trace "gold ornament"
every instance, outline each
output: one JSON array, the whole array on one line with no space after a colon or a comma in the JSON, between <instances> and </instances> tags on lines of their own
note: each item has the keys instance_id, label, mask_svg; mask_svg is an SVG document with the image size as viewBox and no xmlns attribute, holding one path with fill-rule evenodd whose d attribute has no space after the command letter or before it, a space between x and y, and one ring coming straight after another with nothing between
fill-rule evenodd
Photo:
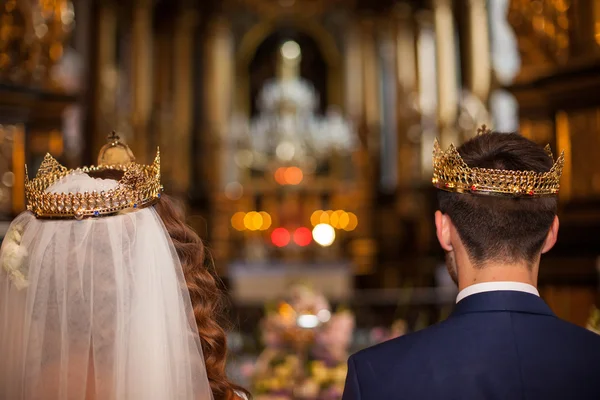
<instances>
[{"instance_id":1,"label":"gold ornament","mask_svg":"<svg viewBox=\"0 0 600 400\"><path fill-rule=\"evenodd\" d=\"M125 144L120 141L120 137L113 131L108 137L108 143L101 148L98 158L97 165L125 165L135 161L135 158L130 148Z\"/></svg>"},{"instance_id":2,"label":"gold ornament","mask_svg":"<svg viewBox=\"0 0 600 400\"><path fill-rule=\"evenodd\" d=\"M481 168L470 168L464 161L455 147L451 145L446 151L442 151L437 139L434 143L433 160L433 175L432 184L439 189L451 192L464 193L491 194L518 197L536 197L556 195L559 190L561 176L564 164L564 150L555 162L550 171L542 173L533 171L519 171ZM479 135L489 133L485 126L478 130ZM548 144L545 149L549 156L554 158Z\"/></svg>"},{"instance_id":3,"label":"gold ornament","mask_svg":"<svg viewBox=\"0 0 600 400\"><path fill-rule=\"evenodd\" d=\"M492 131L484 124L482 125L477 130L477 135L481 135L491 133Z\"/></svg>"},{"instance_id":4,"label":"gold ornament","mask_svg":"<svg viewBox=\"0 0 600 400\"><path fill-rule=\"evenodd\" d=\"M39 218L84 219L82 218L109 216L128 209L132 210L149 206L153 204L160 198L163 188L160 181L160 153L158 149L156 156L152 165L143 165L135 163L91 166L70 170L63 166L49 154L46 155L35 178L30 180L26 177L25 186L27 205L27 209L32 212ZM93 173L107 170L120 171L123 175L115 189L104 192L64 193L51 193L45 192L49 187L60 179L72 173Z\"/></svg>"}]
</instances>

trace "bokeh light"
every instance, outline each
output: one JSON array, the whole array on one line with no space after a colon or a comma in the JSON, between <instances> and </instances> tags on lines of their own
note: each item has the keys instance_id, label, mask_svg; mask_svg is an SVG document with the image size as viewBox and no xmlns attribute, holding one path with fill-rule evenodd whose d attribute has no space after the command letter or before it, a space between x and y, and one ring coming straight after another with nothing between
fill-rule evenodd
<instances>
[{"instance_id":1,"label":"bokeh light","mask_svg":"<svg viewBox=\"0 0 600 400\"><path fill-rule=\"evenodd\" d=\"M285 185L286 184L285 177L285 168L281 167L275 171L274 178L277 183L281 185Z\"/></svg>"},{"instance_id":2,"label":"bokeh light","mask_svg":"<svg viewBox=\"0 0 600 400\"><path fill-rule=\"evenodd\" d=\"M297 167L290 167L285 170L284 174L285 180L288 184L293 185L298 185L303 179L303 174L301 169Z\"/></svg>"},{"instance_id":3,"label":"bokeh light","mask_svg":"<svg viewBox=\"0 0 600 400\"><path fill-rule=\"evenodd\" d=\"M335 240L336 235L334 229L331 225L325 224L319 224L314 227L312 233L313 239L320 245L324 247L330 246Z\"/></svg>"},{"instance_id":4,"label":"bokeh light","mask_svg":"<svg viewBox=\"0 0 600 400\"><path fill-rule=\"evenodd\" d=\"M258 213L261 215L262 219L262 224L260 228L258 229L262 230L266 230L269 229L272 223L272 219L270 215L266 212L262 211Z\"/></svg>"},{"instance_id":5,"label":"bokeh light","mask_svg":"<svg viewBox=\"0 0 600 400\"><path fill-rule=\"evenodd\" d=\"M351 212L347 213L348 223L346 224L340 224L340 228L345 230L348 231L352 231L357 228L358 223L358 219L357 217L354 213Z\"/></svg>"},{"instance_id":6,"label":"bokeh light","mask_svg":"<svg viewBox=\"0 0 600 400\"><path fill-rule=\"evenodd\" d=\"M283 228L280 227L273 230L271 234L271 240L274 245L278 247L283 247L289 244L291 237L290 233L287 229Z\"/></svg>"},{"instance_id":7,"label":"bokeh light","mask_svg":"<svg viewBox=\"0 0 600 400\"><path fill-rule=\"evenodd\" d=\"M297 185L301 183L304 177L303 173L301 169L297 167L280 167L275 171L274 178L277 183L281 185Z\"/></svg>"},{"instance_id":8,"label":"bokeh light","mask_svg":"<svg viewBox=\"0 0 600 400\"><path fill-rule=\"evenodd\" d=\"M239 200L243 195L243 186L238 182L229 182L225 187L225 191L224 189L225 195L226 197L231 200Z\"/></svg>"},{"instance_id":9,"label":"bokeh light","mask_svg":"<svg viewBox=\"0 0 600 400\"><path fill-rule=\"evenodd\" d=\"M321 309L321 310L317 312L317 316L320 322L324 323L328 322L331 318L331 312L327 309Z\"/></svg>"},{"instance_id":10,"label":"bokeh light","mask_svg":"<svg viewBox=\"0 0 600 400\"><path fill-rule=\"evenodd\" d=\"M263 219L261 215L257 212L255 211L251 211L246 214L244 218L244 224L247 229L251 231L255 231L260 229L263 223Z\"/></svg>"},{"instance_id":11,"label":"bokeh light","mask_svg":"<svg viewBox=\"0 0 600 400\"><path fill-rule=\"evenodd\" d=\"M297 325L301 328L310 329L314 328L318 326L320 322L317 316L313 314L302 314L297 317Z\"/></svg>"},{"instance_id":12,"label":"bokeh light","mask_svg":"<svg viewBox=\"0 0 600 400\"><path fill-rule=\"evenodd\" d=\"M313 227L319 224L321 215L323 212L322 210L318 210L313 212L310 218L310 221Z\"/></svg>"},{"instance_id":13,"label":"bokeh light","mask_svg":"<svg viewBox=\"0 0 600 400\"><path fill-rule=\"evenodd\" d=\"M286 59L290 60L294 60L301 56L301 49L298 43L292 40L289 40L282 44L280 51L282 56Z\"/></svg>"},{"instance_id":14,"label":"bokeh light","mask_svg":"<svg viewBox=\"0 0 600 400\"><path fill-rule=\"evenodd\" d=\"M239 231L249 230L251 231L266 230L270 228L272 224L272 219L270 215L266 212L262 211L258 212L256 211L252 211L247 213L243 212L238 212L233 215L231 219L231 224L233 228Z\"/></svg>"},{"instance_id":15,"label":"bokeh light","mask_svg":"<svg viewBox=\"0 0 600 400\"><path fill-rule=\"evenodd\" d=\"M330 216L332 212L332 210L326 210L328 211L324 211L320 214L319 223L325 224L329 224L330 222Z\"/></svg>"},{"instance_id":16,"label":"bokeh light","mask_svg":"<svg viewBox=\"0 0 600 400\"><path fill-rule=\"evenodd\" d=\"M348 226L350 220L349 213L344 213L339 216L336 227L340 229L343 229Z\"/></svg>"},{"instance_id":17,"label":"bokeh light","mask_svg":"<svg viewBox=\"0 0 600 400\"><path fill-rule=\"evenodd\" d=\"M342 210L338 210L333 212L329 215L329 223L332 227L337 228L339 229L340 225L340 217L348 213Z\"/></svg>"},{"instance_id":18,"label":"bokeh light","mask_svg":"<svg viewBox=\"0 0 600 400\"><path fill-rule=\"evenodd\" d=\"M341 210L331 211L333 210L315 210L310 217L310 221L313 226L321 224L327 224L336 229L340 229L348 231L354 231L358 225L358 218L354 213Z\"/></svg>"},{"instance_id":19,"label":"bokeh light","mask_svg":"<svg viewBox=\"0 0 600 400\"><path fill-rule=\"evenodd\" d=\"M237 212L232 216L231 220L231 224L233 228L239 231L242 231L246 229L244 223L244 218L246 214L247 213L241 212Z\"/></svg>"},{"instance_id":20,"label":"bokeh light","mask_svg":"<svg viewBox=\"0 0 600 400\"><path fill-rule=\"evenodd\" d=\"M307 246L311 243L312 239L312 234L310 230L308 228L304 227L299 227L301 228L296 229L294 233L293 238L294 242L299 246L303 246L301 247Z\"/></svg>"}]
</instances>

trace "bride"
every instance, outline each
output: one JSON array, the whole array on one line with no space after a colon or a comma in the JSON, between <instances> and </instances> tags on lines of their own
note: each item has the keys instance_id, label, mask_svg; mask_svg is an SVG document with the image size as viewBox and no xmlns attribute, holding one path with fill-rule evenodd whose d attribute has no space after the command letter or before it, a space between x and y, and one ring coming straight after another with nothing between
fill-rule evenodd
<instances>
[{"instance_id":1,"label":"bride","mask_svg":"<svg viewBox=\"0 0 600 400\"><path fill-rule=\"evenodd\" d=\"M209 400L247 398L247 392L229 381L225 373L226 335L218 321L222 316L223 295L211 270L202 241L185 223L171 200L161 195L160 176L159 155L151 166L130 163L125 166L101 166L69 172L48 155L34 180L25 183L29 209L12 222L0 252L0 399L89 400Z\"/></svg>"}]
</instances>

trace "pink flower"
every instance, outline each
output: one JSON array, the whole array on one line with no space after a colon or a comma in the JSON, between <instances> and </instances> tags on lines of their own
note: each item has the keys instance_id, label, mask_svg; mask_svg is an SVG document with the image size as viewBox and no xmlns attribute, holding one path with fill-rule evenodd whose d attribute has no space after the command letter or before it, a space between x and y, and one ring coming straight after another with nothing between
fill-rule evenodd
<instances>
[{"instance_id":1,"label":"pink flower","mask_svg":"<svg viewBox=\"0 0 600 400\"><path fill-rule=\"evenodd\" d=\"M387 338L387 334L384 329L380 327L376 327L371 330L370 334L370 338L373 343L379 343L386 340Z\"/></svg>"},{"instance_id":2,"label":"pink flower","mask_svg":"<svg viewBox=\"0 0 600 400\"><path fill-rule=\"evenodd\" d=\"M317 331L315 339L317 346L322 350L319 352L326 352L333 358L338 360L343 359L346 355L347 350L351 342L354 328L354 316L348 312L341 312L333 315L328 323L325 324Z\"/></svg>"},{"instance_id":3,"label":"pink flower","mask_svg":"<svg viewBox=\"0 0 600 400\"><path fill-rule=\"evenodd\" d=\"M254 373L255 369L255 367L254 363L248 361L243 363L242 363L240 367L240 373L241 373L243 377L247 378L251 377Z\"/></svg>"}]
</instances>

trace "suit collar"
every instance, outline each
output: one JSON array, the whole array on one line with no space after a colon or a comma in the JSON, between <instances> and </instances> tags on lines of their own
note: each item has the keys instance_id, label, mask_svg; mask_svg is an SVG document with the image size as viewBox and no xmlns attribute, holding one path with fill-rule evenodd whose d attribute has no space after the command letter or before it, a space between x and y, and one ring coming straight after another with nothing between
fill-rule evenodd
<instances>
[{"instance_id":1,"label":"suit collar","mask_svg":"<svg viewBox=\"0 0 600 400\"><path fill-rule=\"evenodd\" d=\"M544 301L535 295L528 293L516 291L495 291L491 292L484 292L471 295L458 302L451 316L477 312L509 311L544 315L555 316L555 315Z\"/></svg>"},{"instance_id":2,"label":"suit collar","mask_svg":"<svg viewBox=\"0 0 600 400\"><path fill-rule=\"evenodd\" d=\"M458 303L461 300L471 295L484 292L509 290L518 291L529 293L539 296L538 290L534 286L522 282L504 281L495 281L491 282L484 282L471 285L465 288L458 293L456 302Z\"/></svg>"}]
</instances>

